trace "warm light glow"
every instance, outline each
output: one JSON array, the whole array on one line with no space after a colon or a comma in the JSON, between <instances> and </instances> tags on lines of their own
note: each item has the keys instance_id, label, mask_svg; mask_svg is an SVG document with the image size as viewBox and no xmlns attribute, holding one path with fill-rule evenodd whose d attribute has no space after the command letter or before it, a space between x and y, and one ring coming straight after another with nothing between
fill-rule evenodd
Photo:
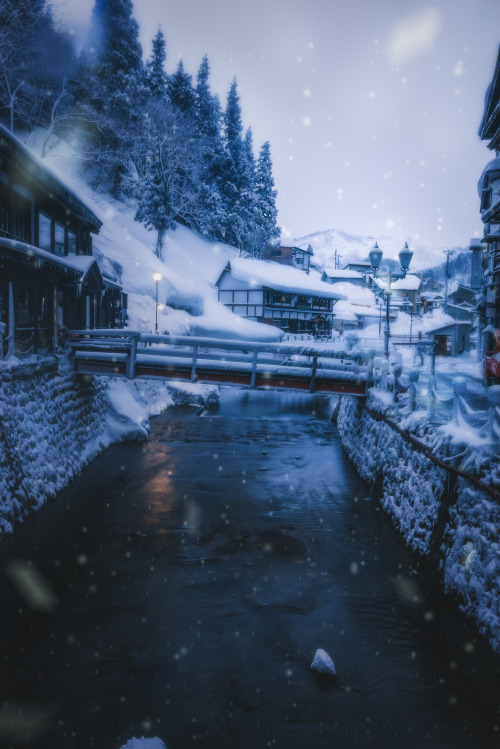
<instances>
[{"instance_id":1,"label":"warm light glow","mask_svg":"<svg viewBox=\"0 0 500 749\"><path fill-rule=\"evenodd\" d=\"M162 275L159 273L155 273L153 276L153 280L157 282L161 281L162 279Z\"/></svg>"}]
</instances>

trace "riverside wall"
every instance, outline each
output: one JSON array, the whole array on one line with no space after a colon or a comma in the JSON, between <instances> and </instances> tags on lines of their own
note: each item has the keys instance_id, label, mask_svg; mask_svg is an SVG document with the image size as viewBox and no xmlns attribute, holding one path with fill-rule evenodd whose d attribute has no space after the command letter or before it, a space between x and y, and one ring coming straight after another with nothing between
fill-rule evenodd
<instances>
[{"instance_id":1,"label":"riverside wall","mask_svg":"<svg viewBox=\"0 0 500 749\"><path fill-rule=\"evenodd\" d=\"M371 487L372 494L376 495L411 548L433 560L440 572L446 590L456 596L462 609L476 620L479 629L489 640L494 650L500 653L500 547L498 531L500 527L500 504L489 495L463 478L454 476L429 460L424 453L417 450L385 422L375 419L363 406L361 400L350 396L342 396L337 415L337 425L344 448L359 474ZM490 485L500 480L496 456L489 459L484 453L476 456L469 454L467 468L485 483Z\"/></svg>"},{"instance_id":2,"label":"riverside wall","mask_svg":"<svg viewBox=\"0 0 500 749\"><path fill-rule=\"evenodd\" d=\"M202 398L200 394L189 395L189 385L177 392L163 382L144 380L131 381L75 375L66 355L25 362L12 366L0 364L0 536L10 532L29 513L39 508L70 483L82 468L112 443L128 439L146 439L149 431L149 417L158 414L167 407L186 398L190 401Z\"/></svg>"}]
</instances>

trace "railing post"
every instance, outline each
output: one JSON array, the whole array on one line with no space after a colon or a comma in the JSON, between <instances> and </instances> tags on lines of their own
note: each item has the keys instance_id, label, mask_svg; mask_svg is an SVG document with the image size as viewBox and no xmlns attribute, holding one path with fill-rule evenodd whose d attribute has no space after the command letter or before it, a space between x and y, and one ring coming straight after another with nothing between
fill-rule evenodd
<instances>
[{"instance_id":1,"label":"railing post","mask_svg":"<svg viewBox=\"0 0 500 749\"><path fill-rule=\"evenodd\" d=\"M137 338L133 335L130 340L129 356L127 362L126 375L128 379L133 379L135 376L135 369L137 349Z\"/></svg>"},{"instance_id":2,"label":"railing post","mask_svg":"<svg viewBox=\"0 0 500 749\"><path fill-rule=\"evenodd\" d=\"M252 355L252 363L251 380L251 384L250 382L251 387L255 387L257 364L258 352L254 351Z\"/></svg>"},{"instance_id":3,"label":"railing post","mask_svg":"<svg viewBox=\"0 0 500 749\"><path fill-rule=\"evenodd\" d=\"M491 443L498 443L500 440L500 417L499 413L500 401L500 385L493 385L488 390L488 414L487 431L488 437Z\"/></svg>"},{"instance_id":4,"label":"railing post","mask_svg":"<svg viewBox=\"0 0 500 749\"><path fill-rule=\"evenodd\" d=\"M194 383L196 382L196 369L198 354L198 347L196 344L193 348L192 370L191 371L191 382Z\"/></svg>"},{"instance_id":5,"label":"railing post","mask_svg":"<svg viewBox=\"0 0 500 749\"><path fill-rule=\"evenodd\" d=\"M310 393L314 393L315 389L315 383L317 367L317 355L313 355L313 360L311 376L310 389Z\"/></svg>"},{"instance_id":6,"label":"railing post","mask_svg":"<svg viewBox=\"0 0 500 749\"><path fill-rule=\"evenodd\" d=\"M458 424L459 404L460 396L464 396L466 392L467 388L467 383L465 377L456 377L453 381L453 391L454 395L453 402L453 410L452 421L456 424Z\"/></svg>"},{"instance_id":7,"label":"railing post","mask_svg":"<svg viewBox=\"0 0 500 749\"><path fill-rule=\"evenodd\" d=\"M411 412L415 412L417 404L417 384L419 377L419 370L413 369L409 371L410 390L409 391L409 404Z\"/></svg>"},{"instance_id":8,"label":"railing post","mask_svg":"<svg viewBox=\"0 0 500 749\"><path fill-rule=\"evenodd\" d=\"M395 364L393 371L394 382L393 389L393 402L398 404L399 400L399 392L400 384L399 379L402 374L402 364Z\"/></svg>"}]
</instances>

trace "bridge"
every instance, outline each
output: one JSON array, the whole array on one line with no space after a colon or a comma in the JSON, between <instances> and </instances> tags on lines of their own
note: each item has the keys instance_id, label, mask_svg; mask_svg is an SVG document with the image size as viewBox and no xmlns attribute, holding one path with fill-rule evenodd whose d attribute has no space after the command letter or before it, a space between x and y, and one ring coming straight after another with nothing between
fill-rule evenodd
<instances>
[{"instance_id":1,"label":"bridge","mask_svg":"<svg viewBox=\"0 0 500 749\"><path fill-rule=\"evenodd\" d=\"M298 390L314 393L335 393L365 396L369 371L372 366L364 354L352 355L345 351L332 351L305 345L224 340L213 338L161 335L119 329L103 330L82 330L69 332L68 339L74 371L79 374L89 375L188 381L195 383L230 385L259 389Z\"/></svg>"}]
</instances>

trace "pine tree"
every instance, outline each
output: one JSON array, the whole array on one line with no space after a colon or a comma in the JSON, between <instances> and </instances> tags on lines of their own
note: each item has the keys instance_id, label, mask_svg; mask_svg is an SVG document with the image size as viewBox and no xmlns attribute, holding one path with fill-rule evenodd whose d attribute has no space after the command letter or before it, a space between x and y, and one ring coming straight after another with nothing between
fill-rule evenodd
<instances>
[{"instance_id":1,"label":"pine tree","mask_svg":"<svg viewBox=\"0 0 500 749\"><path fill-rule=\"evenodd\" d=\"M276 202L277 192L274 186L274 180L272 172L272 164L270 148L270 144L267 140L261 148L257 164L256 175L257 219L259 239L259 253L262 254L266 247L275 243L280 238L280 230L277 224L277 213Z\"/></svg>"},{"instance_id":2,"label":"pine tree","mask_svg":"<svg viewBox=\"0 0 500 749\"><path fill-rule=\"evenodd\" d=\"M95 0L91 21L91 27L82 58L87 71L78 93L81 100L80 121L86 128L88 146L87 159L99 168L99 179L109 180L113 195L117 197L130 180L135 169L131 162L134 151L134 142L141 128L144 99L142 51L138 36L138 24L132 16L132 0Z\"/></svg>"},{"instance_id":3,"label":"pine tree","mask_svg":"<svg viewBox=\"0 0 500 749\"><path fill-rule=\"evenodd\" d=\"M146 65L146 78L147 84L152 94L153 98L157 99L167 96L168 77L165 70L166 54L166 45L165 38L160 27L157 33L153 39L152 46L152 54Z\"/></svg>"},{"instance_id":4,"label":"pine tree","mask_svg":"<svg viewBox=\"0 0 500 749\"><path fill-rule=\"evenodd\" d=\"M170 78L168 84L168 92L170 100L174 106L187 116L195 118L195 94L192 85L192 77L184 71L183 61L180 60L176 72Z\"/></svg>"},{"instance_id":5,"label":"pine tree","mask_svg":"<svg viewBox=\"0 0 500 749\"><path fill-rule=\"evenodd\" d=\"M195 92L195 112L201 159L200 182L197 199L196 212L194 223L195 228L206 236L212 239L224 239L224 208L220 186L225 177L225 162L226 158L221 133L222 114L218 97L211 95L209 83L209 76L210 70L208 58L205 54L199 67Z\"/></svg>"}]
</instances>

